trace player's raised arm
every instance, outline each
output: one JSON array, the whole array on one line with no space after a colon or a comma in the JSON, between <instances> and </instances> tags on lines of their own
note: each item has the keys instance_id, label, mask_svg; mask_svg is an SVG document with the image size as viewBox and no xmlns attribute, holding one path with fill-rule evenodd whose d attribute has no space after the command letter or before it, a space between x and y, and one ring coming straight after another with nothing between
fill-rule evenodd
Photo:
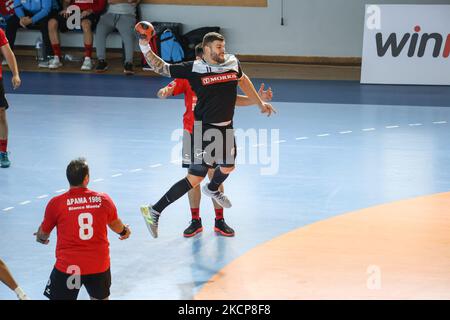
<instances>
[{"instance_id":1,"label":"player's raised arm","mask_svg":"<svg viewBox=\"0 0 450 320\"><path fill-rule=\"evenodd\" d=\"M265 85L266 84L262 83L259 90L258 89L258 94L263 101L265 102L272 101L273 96L273 92L270 86L268 90L263 90L265 89ZM258 103L252 100L247 96L241 95L237 95L236 103L236 107L240 107L251 106L256 104Z\"/></svg>"},{"instance_id":2,"label":"player's raised arm","mask_svg":"<svg viewBox=\"0 0 450 320\"><path fill-rule=\"evenodd\" d=\"M270 103L264 102L258 94L253 84L247 75L243 74L239 82L239 85L242 90L248 97L253 103L258 105L261 111L261 113L267 114L269 117L272 113L276 113L276 110Z\"/></svg>"},{"instance_id":3,"label":"player's raised arm","mask_svg":"<svg viewBox=\"0 0 450 320\"><path fill-rule=\"evenodd\" d=\"M171 77L170 72L170 64L167 63L152 51L149 43L155 32L152 24L146 21L141 21L136 24L135 30L139 38L139 45L142 52L148 64L153 67L153 71L163 76L167 77Z\"/></svg>"}]
</instances>

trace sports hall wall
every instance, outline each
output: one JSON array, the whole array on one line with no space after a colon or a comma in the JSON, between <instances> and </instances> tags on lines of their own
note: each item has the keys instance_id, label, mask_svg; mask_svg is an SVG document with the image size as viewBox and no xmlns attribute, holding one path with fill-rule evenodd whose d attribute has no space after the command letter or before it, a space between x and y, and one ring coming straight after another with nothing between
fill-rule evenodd
<instances>
[{"instance_id":1,"label":"sports hall wall","mask_svg":"<svg viewBox=\"0 0 450 320\"><path fill-rule=\"evenodd\" d=\"M379 0L375 1L351 0L284 0L284 26L281 26L281 0L268 0L268 7L247 7L180 5L141 4L143 17L151 21L182 22L184 27L183 32L187 32L198 27L219 25L227 39L227 51L247 55L343 57L361 57L362 49L364 8L366 3L389 4L448 4L450 0ZM17 39L17 44L22 45L34 44L39 32L21 32ZM69 34L62 37L62 46L80 46L82 34ZM120 39L116 34L108 38L108 47L117 48L121 46Z\"/></svg>"}]
</instances>

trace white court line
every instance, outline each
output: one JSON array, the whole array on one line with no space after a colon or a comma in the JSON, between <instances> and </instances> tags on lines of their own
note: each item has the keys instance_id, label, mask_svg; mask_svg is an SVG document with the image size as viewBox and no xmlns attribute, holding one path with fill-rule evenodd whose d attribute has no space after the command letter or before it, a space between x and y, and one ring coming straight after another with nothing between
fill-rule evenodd
<instances>
[{"instance_id":1,"label":"white court line","mask_svg":"<svg viewBox=\"0 0 450 320\"><path fill-rule=\"evenodd\" d=\"M279 144L284 143L287 141L285 140L280 140L272 142L275 144Z\"/></svg>"},{"instance_id":2,"label":"white court line","mask_svg":"<svg viewBox=\"0 0 450 320\"><path fill-rule=\"evenodd\" d=\"M99 178L92 181L95 183L96 182L100 182L105 180L103 178Z\"/></svg>"},{"instance_id":3,"label":"white court line","mask_svg":"<svg viewBox=\"0 0 450 320\"><path fill-rule=\"evenodd\" d=\"M48 197L48 195L46 194L44 195L42 195L35 198L39 199L42 199Z\"/></svg>"},{"instance_id":4,"label":"white court line","mask_svg":"<svg viewBox=\"0 0 450 320\"><path fill-rule=\"evenodd\" d=\"M412 127L417 126L421 126L424 124L420 123L412 123L408 125Z\"/></svg>"},{"instance_id":5,"label":"white court line","mask_svg":"<svg viewBox=\"0 0 450 320\"><path fill-rule=\"evenodd\" d=\"M399 128L399 126L397 125L393 125L391 126L387 126L384 128L389 129Z\"/></svg>"},{"instance_id":6,"label":"white court line","mask_svg":"<svg viewBox=\"0 0 450 320\"><path fill-rule=\"evenodd\" d=\"M309 139L309 137L298 137L294 140L305 140Z\"/></svg>"},{"instance_id":7,"label":"white court line","mask_svg":"<svg viewBox=\"0 0 450 320\"><path fill-rule=\"evenodd\" d=\"M144 170L141 168L136 169L130 170L131 174L132 173L138 172Z\"/></svg>"},{"instance_id":8,"label":"white court line","mask_svg":"<svg viewBox=\"0 0 450 320\"><path fill-rule=\"evenodd\" d=\"M252 147L256 148L261 147L266 145L264 144L256 144L252 146Z\"/></svg>"},{"instance_id":9,"label":"white court line","mask_svg":"<svg viewBox=\"0 0 450 320\"><path fill-rule=\"evenodd\" d=\"M342 131L338 133L342 134L348 134L354 132L352 131Z\"/></svg>"},{"instance_id":10,"label":"white court line","mask_svg":"<svg viewBox=\"0 0 450 320\"><path fill-rule=\"evenodd\" d=\"M433 124L447 124L447 121L435 121L437 122L433 122Z\"/></svg>"},{"instance_id":11,"label":"white court line","mask_svg":"<svg viewBox=\"0 0 450 320\"><path fill-rule=\"evenodd\" d=\"M326 137L331 135L327 133L325 134L320 134L316 136L318 137Z\"/></svg>"},{"instance_id":12,"label":"white court line","mask_svg":"<svg viewBox=\"0 0 450 320\"><path fill-rule=\"evenodd\" d=\"M364 129L361 130L365 132L371 131L375 131L377 129L373 128L366 128Z\"/></svg>"},{"instance_id":13,"label":"white court line","mask_svg":"<svg viewBox=\"0 0 450 320\"><path fill-rule=\"evenodd\" d=\"M31 201L27 200L22 202L21 201L20 205L25 205L31 203Z\"/></svg>"},{"instance_id":14,"label":"white court line","mask_svg":"<svg viewBox=\"0 0 450 320\"><path fill-rule=\"evenodd\" d=\"M162 166L163 165L159 163L157 164L151 165L148 167L153 168L154 168Z\"/></svg>"},{"instance_id":15,"label":"white court line","mask_svg":"<svg viewBox=\"0 0 450 320\"><path fill-rule=\"evenodd\" d=\"M56 190L55 193L62 193L66 191L66 189L59 189L61 190Z\"/></svg>"},{"instance_id":16,"label":"white court line","mask_svg":"<svg viewBox=\"0 0 450 320\"><path fill-rule=\"evenodd\" d=\"M8 207L6 208L5 208L2 210L6 212L11 210L15 208L13 207Z\"/></svg>"},{"instance_id":17,"label":"white court line","mask_svg":"<svg viewBox=\"0 0 450 320\"><path fill-rule=\"evenodd\" d=\"M118 177L124 175L121 173L117 173L119 174L115 174L111 176L113 178Z\"/></svg>"}]
</instances>

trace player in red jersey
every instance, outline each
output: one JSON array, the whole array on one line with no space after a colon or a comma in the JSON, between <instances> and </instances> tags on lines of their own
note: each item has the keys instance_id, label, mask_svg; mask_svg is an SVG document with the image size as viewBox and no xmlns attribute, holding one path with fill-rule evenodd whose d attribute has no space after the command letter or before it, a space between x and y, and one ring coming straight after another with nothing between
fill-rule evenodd
<instances>
[{"instance_id":1,"label":"player in red jersey","mask_svg":"<svg viewBox=\"0 0 450 320\"><path fill-rule=\"evenodd\" d=\"M192 143L192 134L195 120L194 113L194 109L197 102L197 97L187 79L183 79L177 78L166 86L158 91L157 96L162 99L173 96L184 94L184 98L186 110L183 116L183 159L182 167L188 169L190 165L192 155L190 155L190 143ZM201 199L200 184L188 192L189 201L192 218L189 226L184 231L183 235L186 237L192 237L203 231L199 208ZM224 210L217 202L213 200L213 204L215 211L215 219L222 222L215 227L215 231L219 234L224 236L231 237L235 235L235 231L225 223L223 214ZM262 84L258 92L261 99L267 102L272 100L273 94L272 89L264 90L264 84ZM247 96L237 95L236 104L239 107L252 105L254 103ZM202 45L198 44L195 48L195 54L197 59L202 59L203 53ZM214 173L214 169L208 169L208 177L211 179ZM224 192L223 183L219 188L219 192Z\"/></svg>"},{"instance_id":2,"label":"player in red jersey","mask_svg":"<svg viewBox=\"0 0 450 320\"><path fill-rule=\"evenodd\" d=\"M9 106L7 101L5 95L2 78L2 69L0 64L0 168L8 168L10 165L10 161L8 157L7 149L8 137L8 125L6 115L6 111ZM0 28L0 50L3 56L6 60L13 74L12 81L13 88L16 89L20 86L21 82L18 69L17 62L15 56L10 47L7 39L3 30Z\"/></svg>"},{"instance_id":3,"label":"player in red jersey","mask_svg":"<svg viewBox=\"0 0 450 320\"><path fill-rule=\"evenodd\" d=\"M51 199L47 206L44 219L36 234L36 240L43 244L48 244L51 231L57 226L56 263L52 272L44 293L50 300L76 300L81 286L84 285L92 300L107 300L110 294L111 278L110 267L109 244L107 236L107 226L116 233L120 235L120 241L128 238L131 232L128 226L123 224L118 217L116 208L112 200L107 194L94 191L87 188L89 181L89 168L85 159L80 158L70 162L66 171L67 178L70 184L69 191Z\"/></svg>"}]
</instances>

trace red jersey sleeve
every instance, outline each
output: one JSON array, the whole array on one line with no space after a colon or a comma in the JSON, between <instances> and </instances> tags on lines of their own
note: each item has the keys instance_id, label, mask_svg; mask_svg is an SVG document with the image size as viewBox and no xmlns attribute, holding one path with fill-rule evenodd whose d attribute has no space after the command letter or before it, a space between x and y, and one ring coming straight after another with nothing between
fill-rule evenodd
<instances>
[{"instance_id":1,"label":"red jersey sleeve","mask_svg":"<svg viewBox=\"0 0 450 320\"><path fill-rule=\"evenodd\" d=\"M109 224L114 221L118 219L118 216L117 209L114 203L110 197L106 194L103 194L103 198L105 202L105 207L108 211L107 212L107 223Z\"/></svg>"},{"instance_id":2,"label":"red jersey sleeve","mask_svg":"<svg viewBox=\"0 0 450 320\"><path fill-rule=\"evenodd\" d=\"M170 84L173 84L175 87L173 92L173 96L179 95L181 94L185 94L187 89L187 85L189 85L189 82L185 79L176 79Z\"/></svg>"},{"instance_id":3,"label":"red jersey sleeve","mask_svg":"<svg viewBox=\"0 0 450 320\"><path fill-rule=\"evenodd\" d=\"M45 214L44 219L41 225L41 230L45 233L50 234L52 230L53 230L57 223L57 218L58 210L55 199L52 199L47 205L45 212Z\"/></svg>"},{"instance_id":4,"label":"red jersey sleeve","mask_svg":"<svg viewBox=\"0 0 450 320\"><path fill-rule=\"evenodd\" d=\"M4 32L1 28L0 31L0 47L2 47L6 45L7 43L8 45L8 41Z\"/></svg>"}]
</instances>

